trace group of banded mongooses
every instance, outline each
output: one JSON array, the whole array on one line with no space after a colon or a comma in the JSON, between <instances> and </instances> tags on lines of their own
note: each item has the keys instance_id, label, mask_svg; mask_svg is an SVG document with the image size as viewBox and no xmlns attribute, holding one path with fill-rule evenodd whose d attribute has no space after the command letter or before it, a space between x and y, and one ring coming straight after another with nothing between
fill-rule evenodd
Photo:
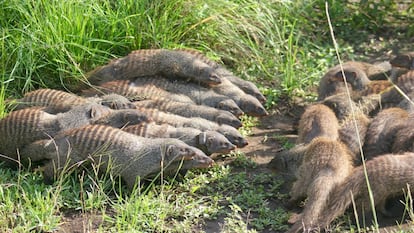
<instances>
[{"instance_id":1,"label":"group of banded mongooses","mask_svg":"<svg viewBox=\"0 0 414 233\"><path fill-rule=\"evenodd\" d=\"M302 213L292 216L289 221L292 225L288 232L305 232L329 230L331 222L345 212L354 203L359 216L365 211L372 210L365 171L366 172L376 209L384 214L388 214L385 204L388 199L396 195L402 195L409 185L414 185L414 103L410 100L414 93L414 53L406 53L397 56L388 63L373 64L362 62L347 62L332 68L321 78L318 90L318 102L307 107L299 120L297 145L293 148L276 155L270 164L279 170L293 174L296 179L291 188L289 205L296 205L299 201L306 200ZM367 170L364 170L363 161Z\"/></svg>"},{"instance_id":2,"label":"group of banded mongooses","mask_svg":"<svg viewBox=\"0 0 414 233\"><path fill-rule=\"evenodd\" d=\"M39 89L25 94L23 98L9 101L14 110L0 121L0 161L5 161L10 164L22 164L37 163L44 166L44 176L46 181L53 181L67 169L73 169L80 166L97 166L100 172L110 171L115 175L119 175L129 188L133 188L138 178L153 177L162 171L166 174L173 174L180 169L203 168L211 166L214 162L208 155L215 153L228 153L234 149L246 146L248 142L237 129L243 125L239 118L242 114L257 116L264 116L268 114L263 105L266 99L255 85L234 75L222 66L195 50L178 49L174 50L159 49L136 50L124 57L116 59L88 73L88 85L80 85L71 92L49 89Z\"/></svg>"}]
</instances>

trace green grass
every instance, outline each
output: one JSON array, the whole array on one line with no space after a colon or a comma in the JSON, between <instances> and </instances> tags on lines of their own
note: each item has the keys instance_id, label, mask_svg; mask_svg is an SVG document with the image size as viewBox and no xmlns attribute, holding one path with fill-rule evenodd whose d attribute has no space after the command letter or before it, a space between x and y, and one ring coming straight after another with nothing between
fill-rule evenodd
<instances>
[{"instance_id":1,"label":"green grass","mask_svg":"<svg viewBox=\"0 0 414 233\"><path fill-rule=\"evenodd\" d=\"M8 112L4 100L20 96L27 91L41 87L70 89L84 80L85 74L95 67L106 63L111 59L123 56L135 49L188 47L201 50L210 57L217 60L243 78L253 81L261 88L268 98L266 107L270 109L280 101L282 96L314 99L313 88L327 68L337 63L324 12L324 0L302 1L209 0L205 1L180 0L176 1L148 0L139 1L79 0L62 1L50 0L32 1L0 0L0 115L4 116ZM282 181L272 174L250 173L258 166L242 153L236 152L227 156L235 158L231 166L217 166L207 171L191 171L179 182L173 179L141 185L130 194L114 177L98 177L93 171L65 176L53 185L44 185L41 173L32 169L12 170L0 164L0 231L26 232L31 230L48 232L59 228L66 212L96 213L103 218L97 231L104 232L191 232L202 229L205 222L222 220L222 232L260 231L265 230L281 232L287 229L286 221L288 217L286 211L269 203L283 204L287 197L281 190ZM395 2L386 0L367 6L332 0L330 4L331 17L343 59L364 58L356 49L361 49L361 44L369 44L369 36L385 29L402 34L407 38L414 36L414 24L403 23L412 21L413 7L403 12L397 10ZM258 124L252 119L243 119L247 124ZM249 126L242 133L249 134Z\"/></svg>"}]
</instances>

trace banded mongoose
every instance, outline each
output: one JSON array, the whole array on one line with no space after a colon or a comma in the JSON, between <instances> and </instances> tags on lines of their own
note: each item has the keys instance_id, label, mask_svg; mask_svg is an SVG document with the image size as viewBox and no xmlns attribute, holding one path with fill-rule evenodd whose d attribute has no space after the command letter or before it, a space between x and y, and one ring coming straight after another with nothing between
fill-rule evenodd
<instances>
[{"instance_id":1,"label":"banded mongoose","mask_svg":"<svg viewBox=\"0 0 414 233\"><path fill-rule=\"evenodd\" d=\"M154 109L139 108L138 107L137 111L143 112L155 122L159 124L168 124L177 127L189 127L196 128L200 130L205 131L209 130L218 132L225 136L229 141L235 145L240 148L245 146L248 144L247 140L243 137L237 129L228 125L220 125L214 122L198 117L194 117L190 118L184 117L174 114L168 113Z\"/></svg>"},{"instance_id":2,"label":"banded mongoose","mask_svg":"<svg viewBox=\"0 0 414 233\"><path fill-rule=\"evenodd\" d=\"M107 107L94 103L82 105L76 106L64 113L52 114L42 111L46 108L38 107L33 107L20 110L14 111L9 114L4 118L0 120L0 153L9 157L13 160L18 160L18 150L22 148L29 143L41 139L47 139L54 136L59 132L79 127L90 124L104 124L116 127L122 127L128 124L137 124L145 121L149 121L148 117L138 111L124 110L112 110Z\"/></svg>"},{"instance_id":3,"label":"banded mongoose","mask_svg":"<svg viewBox=\"0 0 414 233\"><path fill-rule=\"evenodd\" d=\"M81 105L68 112L55 115L43 111L44 108L36 107L28 108L11 112L4 118L0 120L0 153L10 157L13 159L18 159L18 150L20 149L29 143L41 139L45 139L55 135L60 131L89 124L93 121L110 113L110 109L100 105L94 104L90 104L86 106Z\"/></svg>"},{"instance_id":4,"label":"banded mongoose","mask_svg":"<svg viewBox=\"0 0 414 233\"><path fill-rule=\"evenodd\" d=\"M238 87L230 82L229 80L223 78L221 84L211 87L216 93L227 96L234 100L241 110L246 114L259 117L268 115L268 113L258 99L251 95L247 94Z\"/></svg>"},{"instance_id":5,"label":"banded mongoose","mask_svg":"<svg viewBox=\"0 0 414 233\"><path fill-rule=\"evenodd\" d=\"M54 114L55 113L64 112L68 111L75 106L81 105L94 102L107 106L113 109L124 109L133 108L134 106L129 100L122 96L114 94L105 95L98 98L84 98L75 94L59 90L49 89L38 89L25 94L24 97L15 101L15 105L14 110L17 110L29 107L36 106L48 107L47 111Z\"/></svg>"},{"instance_id":6,"label":"banded mongoose","mask_svg":"<svg viewBox=\"0 0 414 233\"><path fill-rule=\"evenodd\" d=\"M375 204L378 210L386 214L385 203L388 198L403 193L403 190L406 190L408 185L412 187L414 184L414 153L406 153L398 155L392 154L388 154L380 156L366 162L366 171ZM327 228L333 220L344 213L354 200L358 212L371 210L370 197L368 193L368 189L363 166L357 166L343 182L338 184L332 191L326 202L326 207L321 214L315 226L322 229Z\"/></svg>"},{"instance_id":7,"label":"banded mongoose","mask_svg":"<svg viewBox=\"0 0 414 233\"><path fill-rule=\"evenodd\" d=\"M410 113L404 122L403 122L401 127L399 127L395 133L393 142L392 143L391 152L393 153L414 152L414 117L413 113Z\"/></svg>"},{"instance_id":8,"label":"banded mongoose","mask_svg":"<svg viewBox=\"0 0 414 233\"><path fill-rule=\"evenodd\" d=\"M181 167L175 167L178 169L202 168L212 166L213 160L207 156L199 149L192 147L177 139L154 138L150 139L137 136L112 127L101 125L90 125L61 133L53 139L37 141L29 145L22 152L22 156L31 157L35 160L37 156L46 157L50 161L45 165L44 176L46 181L50 181L59 176L64 170L84 161L88 160L102 172L110 171L113 175L120 175L125 182L128 188L132 189L138 177L143 178L150 174L159 172L165 167L172 165L176 166L181 164L174 162L183 160Z\"/></svg>"},{"instance_id":9,"label":"banded mongoose","mask_svg":"<svg viewBox=\"0 0 414 233\"><path fill-rule=\"evenodd\" d=\"M207 106L185 103L174 101L169 100L164 98L153 98L155 99L138 101L134 103L136 107L153 108L163 111L175 114L186 117L199 117L215 122L219 124L226 124L239 129L242 125L241 121L234 115L227 111L217 109Z\"/></svg>"},{"instance_id":10,"label":"banded mongoose","mask_svg":"<svg viewBox=\"0 0 414 233\"><path fill-rule=\"evenodd\" d=\"M369 125L371 121L363 112L358 111L351 115L342 121L339 128L339 140L345 145L346 145L349 151L353 158L354 164L358 164L362 163L360 153L361 153L361 149L364 144Z\"/></svg>"},{"instance_id":11,"label":"banded mongoose","mask_svg":"<svg viewBox=\"0 0 414 233\"><path fill-rule=\"evenodd\" d=\"M303 161L298 170L297 175L297 179L292 186L290 193L291 195L290 203L295 202L306 196L308 197L303 211L299 219L294 224L288 232L307 232L313 230L312 227L316 224L320 213L324 210L326 201L333 188L338 184L343 182L351 173L353 166L351 156L345 145L336 140L325 137L317 137L311 141L303 157Z\"/></svg>"},{"instance_id":12,"label":"banded mongoose","mask_svg":"<svg viewBox=\"0 0 414 233\"><path fill-rule=\"evenodd\" d=\"M298 131L298 135L297 144L303 143L307 144L313 139L317 137L323 136L332 138L335 141L338 137L338 131L339 127L337 118L334 112L328 107L322 104L315 104L307 107L301 117L299 122Z\"/></svg>"},{"instance_id":13,"label":"banded mongoose","mask_svg":"<svg viewBox=\"0 0 414 233\"><path fill-rule=\"evenodd\" d=\"M240 78L236 76L231 72L221 65L209 58L199 51L191 49L177 49L177 51L182 51L188 53L192 55L214 68L216 72L220 75L220 77L228 79L228 80L241 89L247 94L249 94L257 98L261 103L265 103L266 99L254 83L251 82Z\"/></svg>"},{"instance_id":14,"label":"banded mongoose","mask_svg":"<svg viewBox=\"0 0 414 233\"><path fill-rule=\"evenodd\" d=\"M363 149L365 158L369 159L375 156L383 154L391 153L392 145L393 144L396 132L401 128L404 127L404 123L408 118L408 112L400 108L389 108L381 111L372 119L367 132L365 142Z\"/></svg>"},{"instance_id":15,"label":"banded mongoose","mask_svg":"<svg viewBox=\"0 0 414 233\"><path fill-rule=\"evenodd\" d=\"M370 115L377 111L381 106L381 96L378 94L373 94L366 96L361 96L355 95L350 98L347 93L340 93L327 97L322 101L318 102L327 106L335 112L335 114L340 122L351 116L352 112L360 112L365 114Z\"/></svg>"},{"instance_id":16,"label":"banded mongoose","mask_svg":"<svg viewBox=\"0 0 414 233\"><path fill-rule=\"evenodd\" d=\"M116 93L125 96L130 99L156 99L161 97L179 102L204 105L231 112L234 116L239 116L243 114L242 110L238 106L233 100L226 96L219 95L208 89L187 83L185 84L178 82L173 83L164 78L159 76L153 77L141 77L135 81L125 80L118 80L104 83L99 86L92 89L84 90L83 93L88 96L103 93ZM176 89L171 88L176 86Z\"/></svg>"},{"instance_id":17,"label":"banded mongoose","mask_svg":"<svg viewBox=\"0 0 414 233\"><path fill-rule=\"evenodd\" d=\"M318 100L322 100L329 96L340 93L346 93L346 88L342 71L340 66L338 65L334 67L329 69L326 73L321 79L319 83L318 91ZM352 64L344 63L342 67L345 75L345 79L348 84L348 88L352 91L362 91L365 87L370 81L365 72L357 67L353 66Z\"/></svg>"},{"instance_id":18,"label":"banded mongoose","mask_svg":"<svg viewBox=\"0 0 414 233\"><path fill-rule=\"evenodd\" d=\"M141 76L160 75L170 78L181 78L190 79L194 82L198 82L210 85L216 85L221 83L221 79L212 67L188 54L182 52L163 49L144 49L133 51L125 57L123 57L113 60L106 65L97 68L88 74L88 79L91 84L98 85L108 81L111 81L119 79L130 79Z\"/></svg>"},{"instance_id":19,"label":"banded mongoose","mask_svg":"<svg viewBox=\"0 0 414 233\"><path fill-rule=\"evenodd\" d=\"M179 139L189 145L196 147L200 149L205 153L209 155L213 153L228 153L237 148L229 140L219 133L215 131L202 131L198 129L187 127L174 127L167 124L163 124L159 125L154 123L142 123L140 124L134 125L123 128L124 131L140 136L150 138L175 138Z\"/></svg>"}]
</instances>

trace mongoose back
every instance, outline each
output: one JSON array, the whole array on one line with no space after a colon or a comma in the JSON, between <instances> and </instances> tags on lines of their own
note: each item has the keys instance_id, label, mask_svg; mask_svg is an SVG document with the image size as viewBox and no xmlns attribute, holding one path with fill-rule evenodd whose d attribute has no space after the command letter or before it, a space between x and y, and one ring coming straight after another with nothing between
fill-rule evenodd
<instances>
[{"instance_id":1,"label":"mongoose back","mask_svg":"<svg viewBox=\"0 0 414 233\"><path fill-rule=\"evenodd\" d=\"M391 60L390 62L393 67L405 68L406 69L413 70L414 68L414 52L406 52L408 53L403 53L398 55L392 59Z\"/></svg>"},{"instance_id":2,"label":"mongoose back","mask_svg":"<svg viewBox=\"0 0 414 233\"><path fill-rule=\"evenodd\" d=\"M167 124L163 124L159 125L154 123L143 123L136 125L130 126L123 128L124 131L140 136L144 137L153 138L176 138L181 140L187 144L198 148L202 150L205 154L220 153L228 153L236 148L230 141L218 132L214 131L202 131L198 129L187 127L174 127Z\"/></svg>"},{"instance_id":3,"label":"mongoose back","mask_svg":"<svg viewBox=\"0 0 414 233\"><path fill-rule=\"evenodd\" d=\"M216 131L220 133L226 137L230 142L239 147L243 147L248 144L247 140L242 136L238 130L233 127L226 125L220 125L216 123L202 118L196 117L189 118L180 116L175 114L167 113L156 109L136 108L141 112L146 113L148 117L149 117L155 122L159 124L168 124L177 127L190 127L199 129L203 131L211 130L212 131Z\"/></svg>"},{"instance_id":4,"label":"mongoose back","mask_svg":"<svg viewBox=\"0 0 414 233\"><path fill-rule=\"evenodd\" d=\"M260 91L255 84L249 81L240 78L236 76L231 72L216 62L210 59L202 53L199 51L191 49L177 49L177 51L182 51L192 55L214 68L216 72L220 75L220 77L228 79L228 80L241 89L246 93L251 95L255 97L262 103L266 102L266 98L264 96Z\"/></svg>"},{"instance_id":5,"label":"mongoose back","mask_svg":"<svg viewBox=\"0 0 414 233\"><path fill-rule=\"evenodd\" d=\"M26 147L22 152L23 155L29 157L35 157L43 153L50 161L46 164L44 172L46 181L51 180L59 175L63 171L65 167L70 167L83 161L90 160L101 172L105 172L109 167L111 173L115 175L120 175L130 189L133 188L138 177L143 178L148 175L161 171L165 167L170 166L173 162L183 160L182 168L189 169L186 161L190 162L188 164L194 167L209 167L213 162L210 158L197 148L192 147L177 139L154 138L150 139L137 136L112 127L101 125L91 125L64 132L58 135L53 139L37 141Z\"/></svg>"},{"instance_id":6,"label":"mongoose back","mask_svg":"<svg viewBox=\"0 0 414 233\"><path fill-rule=\"evenodd\" d=\"M388 108L390 109L385 109L378 113L376 117L373 118L369 126L366 136L365 143L363 148L364 154L367 159L383 154L391 153L391 148L394 140L395 134L401 127L404 127L404 123L408 117L408 112L400 108Z\"/></svg>"},{"instance_id":7,"label":"mongoose back","mask_svg":"<svg viewBox=\"0 0 414 233\"><path fill-rule=\"evenodd\" d=\"M219 124L226 124L232 126L239 129L242 125L241 121L234 115L227 111L217 109L212 107L200 105L185 103L174 101L169 100L164 98L155 98L151 100L144 100L134 102L135 106L149 108L155 108L159 110L167 112L172 113L186 117L200 117L208 120L213 121Z\"/></svg>"},{"instance_id":8,"label":"mongoose back","mask_svg":"<svg viewBox=\"0 0 414 233\"><path fill-rule=\"evenodd\" d=\"M414 186L414 153L405 153L400 155L392 154L388 154L380 156L366 162L366 170L375 204L379 210L386 213L385 208L385 202L387 198L401 194L406 190L407 185ZM359 213L362 209L366 211L370 211L370 203L367 184L365 178L363 166L357 166L352 172L343 182L338 184L332 191L330 195L327 199L326 207L323 211L315 227L323 229L327 227L334 219L343 214L347 208L351 205L353 198Z\"/></svg>"},{"instance_id":9,"label":"mongoose back","mask_svg":"<svg viewBox=\"0 0 414 233\"><path fill-rule=\"evenodd\" d=\"M39 90L32 91L25 94L23 98L17 100L16 105L14 109L17 110L33 106L49 107L45 110L51 113L55 113L64 112L68 111L75 106L83 105L89 103L96 102L109 107L113 109L124 109L133 108L134 106L129 100L122 96L114 94L105 95L98 98L84 98L71 93L66 92L58 90L50 89L37 89Z\"/></svg>"},{"instance_id":10,"label":"mongoose back","mask_svg":"<svg viewBox=\"0 0 414 233\"><path fill-rule=\"evenodd\" d=\"M360 112L356 112L353 118L352 114L347 118L340 124L339 131L339 140L345 145L346 145L350 153L353 157L354 164L360 164L361 162L360 151L362 146L364 145L366 136L370 122L370 120L364 113ZM355 122L357 127L355 129Z\"/></svg>"},{"instance_id":11,"label":"mongoose back","mask_svg":"<svg viewBox=\"0 0 414 233\"><path fill-rule=\"evenodd\" d=\"M145 77L139 77L134 80L134 85L139 86L154 85L163 89L169 92L178 94L182 94L189 97L192 101L199 105L205 105L220 109L229 111L233 113L235 112L239 114L243 111L247 114L252 114L252 112L248 112L244 111L240 105L235 101L231 98L224 94L214 92L212 89L189 83L184 83L183 81L177 80L172 82L165 78L161 76L149 76Z\"/></svg>"},{"instance_id":12,"label":"mongoose back","mask_svg":"<svg viewBox=\"0 0 414 233\"><path fill-rule=\"evenodd\" d=\"M414 122L414 117L413 113L410 113L406 120L403 122L401 127L399 127L395 133L394 140L392 144L391 152L393 153L414 152L414 130L413 126Z\"/></svg>"},{"instance_id":13,"label":"mongoose back","mask_svg":"<svg viewBox=\"0 0 414 233\"><path fill-rule=\"evenodd\" d=\"M231 99L226 96L219 95L208 89L190 83L172 82L160 76L156 76L152 77L142 77L138 78L134 81L126 80L118 80L105 83L92 89L86 90L83 93L87 95L103 93L116 93L125 96L130 99L156 99L161 97L179 102L204 105L231 112L233 115L238 116L242 115L243 113L236 103Z\"/></svg>"},{"instance_id":14,"label":"mongoose back","mask_svg":"<svg viewBox=\"0 0 414 233\"><path fill-rule=\"evenodd\" d=\"M194 82L198 82L209 85L216 85L221 83L221 79L214 69L200 60L188 54L182 52L163 49L148 49L146 50L136 50L124 57L113 60L108 64L97 68L88 74L89 78L88 79L91 84L98 85L108 81L119 79L131 79L140 76L159 75L163 75L170 78L183 78L190 79Z\"/></svg>"},{"instance_id":15,"label":"mongoose back","mask_svg":"<svg viewBox=\"0 0 414 233\"><path fill-rule=\"evenodd\" d=\"M320 136L329 137L335 140L338 138L338 130L339 128L338 121L334 112L328 107L322 104L315 104L307 107L305 111L302 115L299 122L297 143L308 143L315 138Z\"/></svg>"},{"instance_id":16,"label":"mongoose back","mask_svg":"<svg viewBox=\"0 0 414 233\"><path fill-rule=\"evenodd\" d=\"M311 230L325 206L326 201L332 189L348 177L353 167L352 163L352 159L345 145L336 140L324 137L317 137L309 145L303 157L303 161L298 170L297 179L292 186L290 202L295 202L307 196L308 198L300 218L291 228L288 232L299 232Z\"/></svg>"},{"instance_id":17,"label":"mongoose back","mask_svg":"<svg viewBox=\"0 0 414 233\"><path fill-rule=\"evenodd\" d=\"M364 89L359 93L361 96L365 96L375 94L380 94L385 91L389 90L393 85L390 81L386 80L375 80L370 82L369 82Z\"/></svg>"},{"instance_id":18,"label":"mongoose back","mask_svg":"<svg viewBox=\"0 0 414 233\"><path fill-rule=\"evenodd\" d=\"M344 81L343 74L339 65L329 69L326 73L321 79L319 83L318 92L318 100L322 100L329 96L340 93L346 92L346 87ZM344 63L343 68L346 82L349 83L348 88L353 91L362 91L365 87L370 81L367 76L365 72L357 67L356 67L351 64Z\"/></svg>"},{"instance_id":19,"label":"mongoose back","mask_svg":"<svg viewBox=\"0 0 414 233\"><path fill-rule=\"evenodd\" d=\"M43 107L35 107L14 111L9 114L4 118L0 120L0 139L1 149L0 153L9 156L13 159L17 159L18 155L17 149L20 149L30 142L41 139L45 139L57 134L60 131L89 124L94 120L109 114L110 110L109 108L95 104L89 104L85 106L81 105L68 112L55 115L45 112Z\"/></svg>"},{"instance_id":20,"label":"mongoose back","mask_svg":"<svg viewBox=\"0 0 414 233\"><path fill-rule=\"evenodd\" d=\"M360 112L369 115L378 110L382 99L379 94L374 94L366 96L354 96L355 99L349 98L347 93L340 93L328 97L323 100L319 102L327 106L335 112L335 114L340 122L344 120L350 116L354 112Z\"/></svg>"}]
</instances>

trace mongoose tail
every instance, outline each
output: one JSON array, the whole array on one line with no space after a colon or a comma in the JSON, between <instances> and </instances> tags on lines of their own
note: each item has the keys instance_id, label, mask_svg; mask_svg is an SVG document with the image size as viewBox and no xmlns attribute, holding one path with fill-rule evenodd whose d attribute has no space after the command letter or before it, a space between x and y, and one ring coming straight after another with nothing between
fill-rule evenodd
<instances>
[{"instance_id":1,"label":"mongoose tail","mask_svg":"<svg viewBox=\"0 0 414 233\"><path fill-rule=\"evenodd\" d=\"M328 107L322 104L315 104L307 107L305 111L302 115L299 122L297 143L310 143L314 138L322 136L331 138L335 141L338 137L338 132L339 126L337 118L334 112Z\"/></svg>"},{"instance_id":2,"label":"mongoose tail","mask_svg":"<svg viewBox=\"0 0 414 233\"><path fill-rule=\"evenodd\" d=\"M366 162L366 168L375 204L379 210L385 210L384 205L387 198L400 194L407 188L407 185L414 186L414 153L405 153L400 155L392 154L382 155ZM352 195L360 212L362 207L365 211L370 210L370 204L367 185L364 174L364 168L360 166L355 168L349 177L343 182L338 184L332 191L330 196L327 201L326 206L318 221L318 225L322 228L328 227L331 222L339 216L343 214L347 208L351 205Z\"/></svg>"}]
</instances>

